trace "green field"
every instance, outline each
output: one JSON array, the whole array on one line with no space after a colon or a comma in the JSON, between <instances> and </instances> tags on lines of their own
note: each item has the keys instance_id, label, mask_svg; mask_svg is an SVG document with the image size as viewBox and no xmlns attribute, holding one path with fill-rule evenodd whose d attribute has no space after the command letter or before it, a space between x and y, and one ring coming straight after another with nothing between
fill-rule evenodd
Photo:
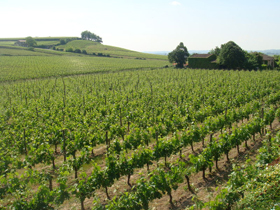
<instances>
[{"instance_id":1,"label":"green field","mask_svg":"<svg viewBox=\"0 0 280 210\"><path fill-rule=\"evenodd\" d=\"M66 49L70 47L74 49L82 49L86 50L89 54L95 53L99 53L108 54L112 56L123 57L132 57L136 58L137 56L138 58L155 59L166 60L168 56L150 54L146 53L140 53L138 52L125 49L102 44L95 42L83 40L75 40L70 42L65 45L61 45L57 47L60 48Z\"/></svg>"},{"instance_id":2,"label":"green field","mask_svg":"<svg viewBox=\"0 0 280 210\"><path fill-rule=\"evenodd\" d=\"M273 166L268 170L263 167L279 156L280 128L280 71L236 71L162 68L168 64L167 57L140 53L87 41L76 40L58 48L70 47L84 49L89 53L108 52L113 57L103 57L45 49L14 47L7 44L0 45L0 209L100 209L147 209L163 210L170 209L184 209L199 204L201 208L234 208L246 206L264 192L269 191L273 196L265 196L271 200L257 200L264 209L270 209L273 202L276 206L279 199L279 168ZM239 170L239 165L247 163L245 170ZM278 187L275 192L271 192L271 185ZM259 172L261 180L253 181ZM248 193L254 190L253 197ZM235 172L229 176L233 167ZM255 163L248 162L250 157ZM254 189L256 182L259 187ZM214 194L220 196L215 199Z\"/></svg>"},{"instance_id":3,"label":"green field","mask_svg":"<svg viewBox=\"0 0 280 210\"><path fill-rule=\"evenodd\" d=\"M92 56L3 56L0 61L1 65L0 76L0 81L6 81L22 79L30 79L46 77L57 76L62 76L80 74L104 72L110 72L124 70L134 70L144 68L153 68L162 67L169 64L165 61L159 60L143 60L131 59L109 58L98 57ZM39 55L38 52L32 52L24 51L24 53L33 53Z\"/></svg>"},{"instance_id":4,"label":"green field","mask_svg":"<svg viewBox=\"0 0 280 210\"><path fill-rule=\"evenodd\" d=\"M144 53L129 50L122 48L106 45L101 44L96 42L83 40L74 40L69 42L65 45L59 45L59 40L61 39L65 39L68 37L49 37L47 38L35 38L37 42L37 45L52 45L56 47L56 48L63 49L64 51L68 48L78 49L82 50L86 50L88 54L97 53L95 54L102 53L108 56L108 54L112 57L131 58L150 59L167 60L167 56ZM3 47L13 47L15 42L20 39L24 39L25 38L3 39L4 38L0 39L0 48ZM7 53L3 52L0 54L9 54Z\"/></svg>"},{"instance_id":5,"label":"green field","mask_svg":"<svg viewBox=\"0 0 280 210\"><path fill-rule=\"evenodd\" d=\"M43 52L33 51L25 49L20 48L18 47L19 48L14 48L8 47L10 48L0 47L0 56L40 56L47 55Z\"/></svg>"},{"instance_id":6,"label":"green field","mask_svg":"<svg viewBox=\"0 0 280 210\"><path fill-rule=\"evenodd\" d=\"M136 52L116 47L113 47L104 45L90 41L78 40L71 41L65 46L59 45L55 47L61 49L70 47L82 49L86 49L89 53L87 55L79 53L73 53L52 49L30 48L14 46L12 41L6 41L6 39L0 39L0 54L1 58L0 62L1 66L0 73L0 81L5 81L23 79L30 79L46 77L61 76L65 76L79 74L83 74L118 71L121 70L133 70L145 68L154 68L163 67L169 64L166 56L160 56ZM41 38L37 43L38 45L49 44L57 44L57 41L50 39L50 41L46 38ZM109 54L110 57L95 56L91 53L94 51L97 53Z\"/></svg>"}]
</instances>

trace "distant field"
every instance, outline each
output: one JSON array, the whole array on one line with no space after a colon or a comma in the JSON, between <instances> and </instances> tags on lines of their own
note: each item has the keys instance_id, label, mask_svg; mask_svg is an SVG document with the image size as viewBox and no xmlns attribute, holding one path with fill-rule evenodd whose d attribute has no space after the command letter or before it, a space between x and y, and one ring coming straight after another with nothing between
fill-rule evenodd
<instances>
[{"instance_id":1,"label":"distant field","mask_svg":"<svg viewBox=\"0 0 280 210\"><path fill-rule=\"evenodd\" d=\"M14 38L10 39L0 39L0 67L0 82L7 81L12 81L24 79L29 79L51 77L70 75L104 72L110 72L124 70L131 70L147 68L158 68L163 67L169 64L166 56L142 53L129 50L117 47L110 46L90 41L82 40L74 40L69 42L65 45L59 45L55 47L61 49L59 50L37 48L31 48L16 46L14 46L14 42L20 38ZM68 38L70 37L56 37L43 38L36 38L38 45L56 45L59 43L59 39ZM60 50L69 48L70 46L74 49L86 50L88 54L64 52ZM93 53L101 53L104 55L110 55L110 57L95 56Z\"/></svg>"},{"instance_id":2,"label":"distant field","mask_svg":"<svg viewBox=\"0 0 280 210\"><path fill-rule=\"evenodd\" d=\"M60 43L59 40L55 40L57 41L37 41L37 45L55 45Z\"/></svg>"},{"instance_id":3,"label":"distant field","mask_svg":"<svg viewBox=\"0 0 280 210\"><path fill-rule=\"evenodd\" d=\"M109 72L123 70L145 68L153 68L162 67L168 64L168 62L163 60L145 60L131 59L109 58L89 56L6 56L2 56L0 62L1 67L0 70L0 81L7 81L23 79L39 78L55 76L70 75L91 73L104 72ZM25 53L34 53L31 51L25 51L21 50ZM53 50L49 50L49 52L53 52L62 53ZM68 53L72 55L75 55L75 53ZM38 55L39 52L33 52Z\"/></svg>"},{"instance_id":4,"label":"distant field","mask_svg":"<svg viewBox=\"0 0 280 210\"><path fill-rule=\"evenodd\" d=\"M41 56L56 55L75 56L77 56L77 54L65 52L57 51L48 49L34 48L33 47L33 51L28 48L24 47L14 46L1 46L0 44L0 56L20 56L24 55L35 56ZM81 54L80 56L82 56Z\"/></svg>"},{"instance_id":5,"label":"distant field","mask_svg":"<svg viewBox=\"0 0 280 210\"><path fill-rule=\"evenodd\" d=\"M56 45L60 43L60 39L77 39L77 37L42 37L38 38L39 37L35 38L37 45ZM15 42L21 39L26 39L24 38L0 38L0 46L13 46Z\"/></svg>"},{"instance_id":6,"label":"distant field","mask_svg":"<svg viewBox=\"0 0 280 210\"><path fill-rule=\"evenodd\" d=\"M123 48L115 47L107 45L104 45L96 42L84 40L75 40L70 42L65 45L61 45L57 47L59 48L66 49L68 48L79 49L83 50L84 49L90 54L95 53L99 53L108 54L112 56L121 57L129 57L140 58L153 59L167 60L167 56L161 55L157 55L145 53L142 53L125 49Z\"/></svg>"},{"instance_id":7,"label":"distant field","mask_svg":"<svg viewBox=\"0 0 280 210\"><path fill-rule=\"evenodd\" d=\"M34 56L45 55L45 53L33 51L22 49L17 49L5 48L1 48L0 46L0 56Z\"/></svg>"},{"instance_id":8,"label":"distant field","mask_svg":"<svg viewBox=\"0 0 280 210\"><path fill-rule=\"evenodd\" d=\"M122 48L106 45L101 44L96 42L84 40L74 40L69 42L65 45L59 45L58 46L60 39L79 39L76 37L40 37L36 38L35 36L36 42L37 40L37 45L52 45L56 47L57 48L65 50L65 49L70 48L84 50L86 50L88 54L90 54L97 53L95 54L101 53L105 55L109 55L112 57L129 58L148 59L152 59L163 60L167 61L167 56L163 55L160 55L145 53L138 52ZM24 38L0 38L0 47L15 47L14 44L17 40L22 39L26 39ZM22 52L18 53L13 53L10 55L22 55ZM55 54L61 54L62 56L63 52L60 52ZM10 54L1 52L0 55L3 54ZM19 49L18 46L17 49ZM37 51L36 48L35 51Z\"/></svg>"},{"instance_id":9,"label":"distant field","mask_svg":"<svg viewBox=\"0 0 280 210\"><path fill-rule=\"evenodd\" d=\"M10 46L14 45L15 41L0 41L0 46Z\"/></svg>"}]
</instances>

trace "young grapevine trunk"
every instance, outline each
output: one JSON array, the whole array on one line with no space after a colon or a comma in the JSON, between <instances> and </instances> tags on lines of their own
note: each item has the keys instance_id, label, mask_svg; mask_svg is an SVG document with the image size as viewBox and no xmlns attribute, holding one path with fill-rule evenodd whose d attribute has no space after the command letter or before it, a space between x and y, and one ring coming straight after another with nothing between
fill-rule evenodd
<instances>
[{"instance_id":1,"label":"young grapevine trunk","mask_svg":"<svg viewBox=\"0 0 280 210\"><path fill-rule=\"evenodd\" d=\"M173 201L172 194L170 193L172 192L168 193L170 199L169 201L172 207L173 205L174 207Z\"/></svg>"},{"instance_id":2,"label":"young grapevine trunk","mask_svg":"<svg viewBox=\"0 0 280 210\"><path fill-rule=\"evenodd\" d=\"M108 192L108 188L106 186L105 189L106 195L108 200L111 200L109 195Z\"/></svg>"},{"instance_id":3,"label":"young grapevine trunk","mask_svg":"<svg viewBox=\"0 0 280 210\"><path fill-rule=\"evenodd\" d=\"M194 153L193 142L191 140L191 148L193 153Z\"/></svg>"},{"instance_id":4,"label":"young grapevine trunk","mask_svg":"<svg viewBox=\"0 0 280 210\"><path fill-rule=\"evenodd\" d=\"M236 148L237 146L237 150L238 154L240 154L239 145L237 144Z\"/></svg>"},{"instance_id":5,"label":"young grapevine trunk","mask_svg":"<svg viewBox=\"0 0 280 210\"><path fill-rule=\"evenodd\" d=\"M52 185L53 187L52 182L52 176L50 176L49 181L49 188L51 192L53 189Z\"/></svg>"},{"instance_id":6,"label":"young grapevine trunk","mask_svg":"<svg viewBox=\"0 0 280 210\"><path fill-rule=\"evenodd\" d=\"M189 191L193 192L190 185L190 180L188 175L185 175L185 179L186 178Z\"/></svg>"},{"instance_id":7,"label":"young grapevine trunk","mask_svg":"<svg viewBox=\"0 0 280 210\"><path fill-rule=\"evenodd\" d=\"M228 151L226 154L227 162L230 162L228 154Z\"/></svg>"},{"instance_id":8,"label":"young grapevine trunk","mask_svg":"<svg viewBox=\"0 0 280 210\"><path fill-rule=\"evenodd\" d=\"M215 159L216 164L216 168L219 172L218 163L218 159L219 158Z\"/></svg>"},{"instance_id":9,"label":"young grapevine trunk","mask_svg":"<svg viewBox=\"0 0 280 210\"><path fill-rule=\"evenodd\" d=\"M203 168L203 179L205 180L206 179L205 174L205 168Z\"/></svg>"},{"instance_id":10,"label":"young grapevine trunk","mask_svg":"<svg viewBox=\"0 0 280 210\"><path fill-rule=\"evenodd\" d=\"M55 166L55 157L52 157L52 161L53 169L54 171L56 167Z\"/></svg>"},{"instance_id":11,"label":"young grapevine trunk","mask_svg":"<svg viewBox=\"0 0 280 210\"><path fill-rule=\"evenodd\" d=\"M65 130L63 130L63 150L64 162L66 162L66 148L65 135Z\"/></svg>"},{"instance_id":12,"label":"young grapevine trunk","mask_svg":"<svg viewBox=\"0 0 280 210\"><path fill-rule=\"evenodd\" d=\"M80 199L81 203L81 210L85 210L84 204L84 200L82 199Z\"/></svg>"},{"instance_id":13,"label":"young grapevine trunk","mask_svg":"<svg viewBox=\"0 0 280 210\"><path fill-rule=\"evenodd\" d=\"M131 188L132 186L130 182L130 180L131 174L128 174L128 178L127 183Z\"/></svg>"}]
</instances>

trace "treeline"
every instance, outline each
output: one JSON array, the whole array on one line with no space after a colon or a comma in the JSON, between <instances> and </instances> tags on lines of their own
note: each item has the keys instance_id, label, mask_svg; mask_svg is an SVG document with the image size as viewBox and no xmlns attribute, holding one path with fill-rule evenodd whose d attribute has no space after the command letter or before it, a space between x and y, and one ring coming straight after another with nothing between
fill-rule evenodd
<instances>
[{"instance_id":1,"label":"treeline","mask_svg":"<svg viewBox=\"0 0 280 210\"><path fill-rule=\"evenodd\" d=\"M209 54L213 54L217 57L216 62L219 66L220 68L225 69L246 69L250 70L263 69L272 69L273 67L268 64L264 64L263 60L263 56L264 54L260 52L252 52L250 53L244 50L234 42L230 41L226 43L221 45L221 47L217 47L209 52ZM274 63L277 65L277 62Z\"/></svg>"},{"instance_id":2,"label":"treeline","mask_svg":"<svg viewBox=\"0 0 280 210\"><path fill-rule=\"evenodd\" d=\"M103 57L112 57L108 54L98 53L92 52L94 53L88 53L84 48L83 50L79 49L74 49L71 47L66 49L65 48L65 52L81 53L83 54L90 55L98 56ZM55 48L55 47L52 49L60 51L64 51L64 49L59 48Z\"/></svg>"},{"instance_id":3,"label":"treeline","mask_svg":"<svg viewBox=\"0 0 280 210\"><path fill-rule=\"evenodd\" d=\"M97 42L102 43L102 41L103 43L102 38L95 34L91 32L86 30L87 31L83 31L81 34L81 38L85 40L88 40Z\"/></svg>"}]
</instances>

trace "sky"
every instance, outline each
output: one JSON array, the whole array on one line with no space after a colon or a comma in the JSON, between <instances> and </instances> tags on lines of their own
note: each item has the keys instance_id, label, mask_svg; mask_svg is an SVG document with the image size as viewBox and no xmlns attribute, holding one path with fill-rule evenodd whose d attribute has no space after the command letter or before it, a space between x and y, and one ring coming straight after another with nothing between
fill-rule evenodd
<instances>
[{"instance_id":1,"label":"sky","mask_svg":"<svg viewBox=\"0 0 280 210\"><path fill-rule=\"evenodd\" d=\"M82 31L87 30L103 38L103 44L139 51L172 51L181 41L190 50L210 50L229 41L233 41L245 50L257 50L280 49L280 0L175 0L74 0L0 0L0 38L36 36L40 37L75 36L80 37Z\"/></svg>"}]
</instances>

